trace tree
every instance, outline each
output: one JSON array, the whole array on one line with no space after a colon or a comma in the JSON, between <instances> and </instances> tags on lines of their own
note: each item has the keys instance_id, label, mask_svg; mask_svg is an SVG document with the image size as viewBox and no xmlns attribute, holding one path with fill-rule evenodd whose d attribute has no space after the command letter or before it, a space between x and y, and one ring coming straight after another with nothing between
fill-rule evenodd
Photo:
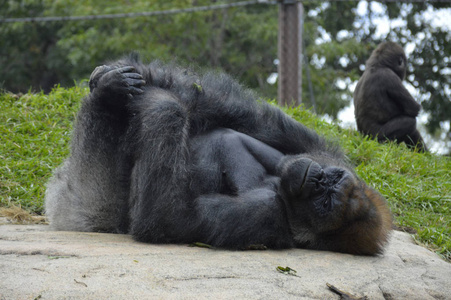
<instances>
[{"instance_id":1,"label":"tree","mask_svg":"<svg viewBox=\"0 0 451 300\"><path fill-rule=\"evenodd\" d=\"M32 87L37 88L41 88L48 92L58 79L64 83L68 83L67 72L65 66L66 61L64 55L56 45L58 39L57 32L61 25L53 23L6 23L0 25L0 38L2 41L2 47L0 47L0 64L2 71L0 74L0 88L5 88L14 91L26 91ZM2 17L15 17L42 16L46 6L41 1L3 1L2 6Z\"/></svg>"}]
</instances>

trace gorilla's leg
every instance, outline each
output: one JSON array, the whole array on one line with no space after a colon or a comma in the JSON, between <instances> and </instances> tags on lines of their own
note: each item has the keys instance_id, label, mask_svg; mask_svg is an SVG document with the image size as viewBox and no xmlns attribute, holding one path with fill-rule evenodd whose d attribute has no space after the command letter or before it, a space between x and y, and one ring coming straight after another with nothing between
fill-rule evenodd
<instances>
[{"instance_id":1,"label":"gorilla's leg","mask_svg":"<svg viewBox=\"0 0 451 300\"><path fill-rule=\"evenodd\" d=\"M379 130L378 134L378 138L383 140L384 139L395 140L401 141L404 137L413 132L416 128L416 120L415 118L403 115L392 119L383 125Z\"/></svg>"},{"instance_id":2,"label":"gorilla's leg","mask_svg":"<svg viewBox=\"0 0 451 300\"><path fill-rule=\"evenodd\" d=\"M417 149L421 152L429 152L429 151L421 135L417 129L415 129L415 131L409 134L404 141L408 147Z\"/></svg>"},{"instance_id":3,"label":"gorilla's leg","mask_svg":"<svg viewBox=\"0 0 451 300\"><path fill-rule=\"evenodd\" d=\"M97 68L94 73L95 83L91 85L91 94L85 98L78 116L72 141L71 155L49 183L46 198L46 211L53 227L60 230L94 231L127 233L127 202L129 187L129 175L131 168L130 154L124 145L129 124L129 114L126 109L126 105L132 94L138 94L142 92L140 88L144 83L139 74L134 73L131 67L115 69Z\"/></svg>"},{"instance_id":4,"label":"gorilla's leg","mask_svg":"<svg viewBox=\"0 0 451 300\"><path fill-rule=\"evenodd\" d=\"M380 129L378 133L378 140L382 141L386 139L392 140L396 140L399 142L404 142L408 146L412 148L416 147L423 152L427 152L428 150L420 134L416 128L416 119L413 117L403 115L395 118L384 124Z\"/></svg>"},{"instance_id":5,"label":"gorilla's leg","mask_svg":"<svg viewBox=\"0 0 451 300\"><path fill-rule=\"evenodd\" d=\"M135 150L136 161L131 176L131 190L130 199L131 209L130 213L131 223L130 231L136 240L150 242L177 242L186 234L188 234L190 224L184 222L190 222L187 183L189 179L187 166L188 152L188 115L185 109L174 95L162 89L156 88L149 88L143 96L136 99L131 107L135 114L132 120L132 127L136 127L135 139L137 143Z\"/></svg>"}]
</instances>

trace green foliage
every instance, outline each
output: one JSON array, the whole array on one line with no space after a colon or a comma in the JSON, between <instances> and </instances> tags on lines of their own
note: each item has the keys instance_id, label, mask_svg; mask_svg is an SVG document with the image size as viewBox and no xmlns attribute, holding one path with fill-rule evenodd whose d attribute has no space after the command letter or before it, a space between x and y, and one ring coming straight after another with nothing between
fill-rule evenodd
<instances>
[{"instance_id":1,"label":"green foliage","mask_svg":"<svg viewBox=\"0 0 451 300\"><path fill-rule=\"evenodd\" d=\"M43 88L46 92L50 91L49 87L54 84L56 80L66 85L72 83L72 79L68 79L67 64L63 52L56 45L57 37L56 32L62 25L55 23L10 23L8 24L0 24L0 38L2 42L0 49L0 64L1 68L0 77L0 88L6 88L12 91L26 91L32 87L35 89ZM0 12L0 17L17 17L42 16L45 8L41 0L32 0L30 1L2 1L2 6Z\"/></svg>"},{"instance_id":2,"label":"green foliage","mask_svg":"<svg viewBox=\"0 0 451 300\"><path fill-rule=\"evenodd\" d=\"M315 97L315 101L318 108L316 112L321 115L327 114L336 119L339 111L348 105L352 95L349 89L350 85L360 78L359 66L363 65L372 45L362 47L361 43L355 39L349 39L341 42L333 41L321 44L307 44L306 55L311 58L308 66L312 72L311 79L313 87L313 93ZM309 92L307 80L304 80L303 89L303 97L305 106L309 108L312 106L307 96ZM319 61L323 58L323 62Z\"/></svg>"},{"instance_id":3,"label":"green foliage","mask_svg":"<svg viewBox=\"0 0 451 300\"><path fill-rule=\"evenodd\" d=\"M404 146L391 143L381 145L375 141L361 136L358 132L327 123L301 107L302 108L283 108L287 113L307 126L314 129L322 135L340 144L354 165L359 176L387 198L398 226L416 229L418 233L416 239L451 260L451 173L451 159L447 157L416 153ZM53 169L60 164L69 153L69 143L72 125L82 97L88 92L86 88L77 86L69 89L57 87L49 95L28 93L20 96L8 93L0 93L0 133L3 141L0 145L0 206L20 205L27 210L42 214L45 185Z\"/></svg>"},{"instance_id":4,"label":"green foliage","mask_svg":"<svg viewBox=\"0 0 451 300\"><path fill-rule=\"evenodd\" d=\"M184 64L195 64L201 67L220 68L244 81L247 85L269 91L274 96L275 88L266 84L266 78L278 68L273 64L277 51L277 6L258 6L147 17L43 23L47 27L41 29L47 36L32 35L35 39L52 45L52 49L41 47L37 50L41 55L34 61L42 61L67 71L56 80L67 86L67 80L87 78L92 70L98 65L117 58L132 51L139 51L146 60L155 59L166 61L175 59ZM162 0L152 1L136 1L132 2L101 0L97 1L88 0L74 1L45 1L31 0L40 10L30 10L29 16L67 16L126 13L158 11L216 4L227 1L198 0L194 2L185 0L169 1ZM8 70L20 72L32 78L14 76L12 80L0 74L0 88L2 81L4 87L12 91L27 91L30 85L39 88L34 79L39 77L20 64L9 64L8 60L15 57L10 47L3 50L4 63L9 66ZM26 30L17 30L17 23L1 25L5 32L0 31L0 37L5 36L9 38L14 34L19 38L26 35ZM6 17L16 17L22 11L12 4L5 12ZM29 41L23 41L18 52L27 54ZM58 57L54 53L57 49L59 53L64 53L64 57Z\"/></svg>"},{"instance_id":5,"label":"green foliage","mask_svg":"<svg viewBox=\"0 0 451 300\"><path fill-rule=\"evenodd\" d=\"M356 16L355 10L358 4L358 1L350 1L348 2L327 2L322 5L319 16L319 24L336 39L338 33L342 30L346 30L353 31L353 22ZM337 12L340 12L340 16L337 18Z\"/></svg>"}]
</instances>

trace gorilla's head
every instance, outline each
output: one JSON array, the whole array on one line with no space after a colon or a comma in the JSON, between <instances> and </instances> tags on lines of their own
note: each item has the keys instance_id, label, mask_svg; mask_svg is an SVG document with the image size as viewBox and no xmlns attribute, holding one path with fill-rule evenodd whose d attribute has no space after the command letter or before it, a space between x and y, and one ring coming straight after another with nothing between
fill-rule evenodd
<instances>
[{"instance_id":1,"label":"gorilla's head","mask_svg":"<svg viewBox=\"0 0 451 300\"><path fill-rule=\"evenodd\" d=\"M300 155L287 161L282 168L280 193L287 206L287 213L294 240L304 247L329 250L332 248L336 251L363 254L372 254L380 252L387 239L391 226L391 218L384 198L364 183L345 165L333 166L328 158L314 158L304 155Z\"/></svg>"},{"instance_id":2,"label":"gorilla's head","mask_svg":"<svg viewBox=\"0 0 451 300\"><path fill-rule=\"evenodd\" d=\"M402 81L405 78L406 70L407 59L404 51L402 47L396 43L390 42L385 42L380 44L379 44L377 48L373 51L370 57L366 63L366 68L369 69L372 67L385 67L390 69L397 74Z\"/></svg>"}]
</instances>

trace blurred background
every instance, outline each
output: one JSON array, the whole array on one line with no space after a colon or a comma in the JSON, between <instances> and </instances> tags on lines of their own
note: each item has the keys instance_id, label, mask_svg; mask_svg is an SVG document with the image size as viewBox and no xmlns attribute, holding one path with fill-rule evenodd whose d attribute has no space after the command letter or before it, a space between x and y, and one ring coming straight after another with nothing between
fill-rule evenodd
<instances>
[{"instance_id":1,"label":"blurred background","mask_svg":"<svg viewBox=\"0 0 451 300\"><path fill-rule=\"evenodd\" d=\"M0 89L15 93L43 91L48 94L55 85L67 87L76 84L84 84L95 67L133 51L139 51L144 61L159 59L164 61L175 60L182 64L222 70L229 73L245 85L255 90L264 98L276 99L278 79L278 47L279 5L277 1L153 0L118 1L98 0L36 0L12 1L0 0ZM405 84L413 96L424 107L418 119L418 126L432 152L449 155L451 150L451 43L451 1L361 1L303 1L302 30L302 104L330 122L339 122L344 127L355 127L352 93L364 69L365 62L378 43L387 40L397 42L405 48L409 63Z\"/></svg>"}]
</instances>

